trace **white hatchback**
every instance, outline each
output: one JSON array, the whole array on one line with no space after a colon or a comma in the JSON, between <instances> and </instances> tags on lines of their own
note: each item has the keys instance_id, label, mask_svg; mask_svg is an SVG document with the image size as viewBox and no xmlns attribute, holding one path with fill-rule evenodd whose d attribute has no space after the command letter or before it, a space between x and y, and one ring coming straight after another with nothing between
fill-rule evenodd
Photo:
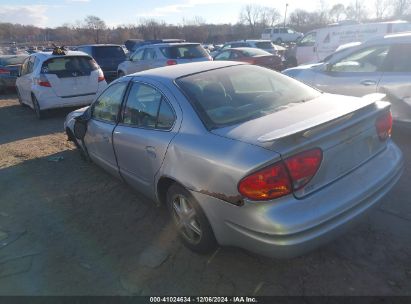
<instances>
[{"instance_id":1,"label":"white hatchback","mask_svg":"<svg viewBox=\"0 0 411 304\"><path fill-rule=\"evenodd\" d=\"M33 108L39 120L44 117L44 110L55 108L80 106L89 105L107 86L102 70L92 57L82 52L67 51L58 54L55 52L43 52L35 53L30 56L24 61L16 83L19 102L23 105L27 105Z\"/></svg>"}]
</instances>

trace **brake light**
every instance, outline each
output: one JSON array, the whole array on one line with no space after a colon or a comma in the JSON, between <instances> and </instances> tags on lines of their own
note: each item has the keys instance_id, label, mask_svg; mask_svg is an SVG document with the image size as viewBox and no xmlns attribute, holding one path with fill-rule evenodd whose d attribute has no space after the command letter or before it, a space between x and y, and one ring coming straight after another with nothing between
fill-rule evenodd
<instances>
[{"instance_id":1,"label":"brake light","mask_svg":"<svg viewBox=\"0 0 411 304\"><path fill-rule=\"evenodd\" d=\"M0 74L3 75L10 75L10 71L6 69L0 69Z\"/></svg>"},{"instance_id":2,"label":"brake light","mask_svg":"<svg viewBox=\"0 0 411 304\"><path fill-rule=\"evenodd\" d=\"M172 59L170 59L166 61L166 64L169 65L177 65L177 61Z\"/></svg>"},{"instance_id":3,"label":"brake light","mask_svg":"<svg viewBox=\"0 0 411 304\"><path fill-rule=\"evenodd\" d=\"M105 80L105 78L104 74L101 69L99 69L98 82L101 82Z\"/></svg>"},{"instance_id":4,"label":"brake light","mask_svg":"<svg viewBox=\"0 0 411 304\"><path fill-rule=\"evenodd\" d=\"M322 150L318 148L306 151L305 151L281 161L248 176L241 180L238 186L238 190L243 196L256 201L275 199L289 194L304 187L312 178L318 170L322 161Z\"/></svg>"},{"instance_id":5,"label":"brake light","mask_svg":"<svg viewBox=\"0 0 411 304\"><path fill-rule=\"evenodd\" d=\"M39 79L37 79L37 83L39 86L46 87L51 87L51 85L46 76L42 74L41 74Z\"/></svg>"},{"instance_id":6,"label":"brake light","mask_svg":"<svg viewBox=\"0 0 411 304\"><path fill-rule=\"evenodd\" d=\"M305 186L312 178L316 173L322 161L323 156L322 154L322 150L318 148L306 151L305 151L294 156L290 157L285 160L286 165L292 181L293 186L293 190L298 190Z\"/></svg>"},{"instance_id":7,"label":"brake light","mask_svg":"<svg viewBox=\"0 0 411 304\"><path fill-rule=\"evenodd\" d=\"M392 131L392 115L390 110L379 117L377 119L375 124L377 132L378 135L380 140L383 141L387 140L391 135Z\"/></svg>"}]
</instances>

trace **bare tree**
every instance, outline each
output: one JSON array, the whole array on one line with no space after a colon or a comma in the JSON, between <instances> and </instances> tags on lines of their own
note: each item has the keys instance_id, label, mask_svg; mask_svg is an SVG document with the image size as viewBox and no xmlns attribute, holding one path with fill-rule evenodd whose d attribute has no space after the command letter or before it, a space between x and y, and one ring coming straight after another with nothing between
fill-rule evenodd
<instances>
[{"instance_id":1,"label":"bare tree","mask_svg":"<svg viewBox=\"0 0 411 304\"><path fill-rule=\"evenodd\" d=\"M375 0L374 5L376 19L381 20L386 16L388 8L389 8L389 0Z\"/></svg>"},{"instance_id":2,"label":"bare tree","mask_svg":"<svg viewBox=\"0 0 411 304\"><path fill-rule=\"evenodd\" d=\"M365 8L364 3L359 0L355 0L355 2L346 7L346 11L347 19L355 20L359 22L366 19L367 17L367 12Z\"/></svg>"},{"instance_id":3,"label":"bare tree","mask_svg":"<svg viewBox=\"0 0 411 304\"><path fill-rule=\"evenodd\" d=\"M261 29L268 26L272 26L279 21L281 16L279 12L274 8L261 6L259 5L250 4L243 7L240 13L240 23L248 26L251 31L251 35L254 35L258 32L256 31Z\"/></svg>"},{"instance_id":4,"label":"bare tree","mask_svg":"<svg viewBox=\"0 0 411 304\"><path fill-rule=\"evenodd\" d=\"M105 30L107 27L104 21L98 17L89 15L91 16L87 16L84 21L85 23L85 27L90 30L94 33L94 38L96 43L100 43L100 36L101 32Z\"/></svg>"},{"instance_id":5,"label":"bare tree","mask_svg":"<svg viewBox=\"0 0 411 304\"><path fill-rule=\"evenodd\" d=\"M391 3L393 13L392 17L396 18L400 18L409 13L411 5L411 0L392 0Z\"/></svg>"},{"instance_id":6,"label":"bare tree","mask_svg":"<svg viewBox=\"0 0 411 304\"><path fill-rule=\"evenodd\" d=\"M339 22L345 14L345 8L343 4L339 3L337 4L336 4L330 9L329 14L330 18L335 22ZM380 0L376 0L378 1Z\"/></svg>"}]
</instances>

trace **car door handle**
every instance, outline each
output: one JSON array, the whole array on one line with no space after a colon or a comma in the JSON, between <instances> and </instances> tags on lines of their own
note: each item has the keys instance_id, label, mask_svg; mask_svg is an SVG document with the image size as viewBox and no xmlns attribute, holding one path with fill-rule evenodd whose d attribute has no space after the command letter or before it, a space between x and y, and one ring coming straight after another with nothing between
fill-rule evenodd
<instances>
[{"instance_id":1,"label":"car door handle","mask_svg":"<svg viewBox=\"0 0 411 304\"><path fill-rule=\"evenodd\" d=\"M367 86L376 85L376 81L372 80L364 80L360 82L362 85Z\"/></svg>"},{"instance_id":2,"label":"car door handle","mask_svg":"<svg viewBox=\"0 0 411 304\"><path fill-rule=\"evenodd\" d=\"M148 155L153 158L156 158L156 151L155 147L151 146L146 146L145 148Z\"/></svg>"}]
</instances>

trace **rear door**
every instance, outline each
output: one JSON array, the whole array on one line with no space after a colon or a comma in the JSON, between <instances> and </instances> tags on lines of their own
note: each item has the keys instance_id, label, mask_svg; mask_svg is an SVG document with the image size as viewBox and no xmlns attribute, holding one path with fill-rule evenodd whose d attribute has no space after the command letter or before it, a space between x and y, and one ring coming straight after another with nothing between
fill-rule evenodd
<instances>
[{"instance_id":1,"label":"rear door","mask_svg":"<svg viewBox=\"0 0 411 304\"><path fill-rule=\"evenodd\" d=\"M93 95L98 91L98 76L99 74L97 65L91 57L83 56L65 56L63 57L57 57L49 59L43 63L41 70L41 74L45 75L50 83L53 90L56 95L63 98L80 96Z\"/></svg>"},{"instance_id":2,"label":"rear door","mask_svg":"<svg viewBox=\"0 0 411 304\"><path fill-rule=\"evenodd\" d=\"M130 58L129 64L127 66L127 74L130 74L138 72L144 70L144 66L145 64L143 59L145 50L144 48L137 50Z\"/></svg>"},{"instance_id":3,"label":"rear door","mask_svg":"<svg viewBox=\"0 0 411 304\"><path fill-rule=\"evenodd\" d=\"M389 50L389 46L372 46L358 50L330 65L326 71L319 71L315 80L314 85L325 92L355 96L363 96L371 93L375 93L377 89L377 85L382 75L382 68Z\"/></svg>"},{"instance_id":4,"label":"rear door","mask_svg":"<svg viewBox=\"0 0 411 304\"><path fill-rule=\"evenodd\" d=\"M114 152L112 138L112 134L116 124L123 97L129 82L123 82L115 83L107 88L92 105L92 117L89 121L87 127L87 132L84 141L91 159L98 164L114 175L119 177L116 159Z\"/></svg>"},{"instance_id":5,"label":"rear door","mask_svg":"<svg viewBox=\"0 0 411 304\"><path fill-rule=\"evenodd\" d=\"M131 87L125 105L121 121L115 129L114 134L114 146L118 161L118 165L122 176L127 182L140 191L151 197L153 193L154 176L159 169L165 156L169 143L176 134L178 127L176 120L176 113L170 102L170 95L168 98L156 87L150 84L138 82L134 82Z\"/></svg>"},{"instance_id":6,"label":"rear door","mask_svg":"<svg viewBox=\"0 0 411 304\"><path fill-rule=\"evenodd\" d=\"M387 56L387 59L383 69L383 73L378 85L378 91L387 95L388 100L391 102L394 119L406 122L411 122L411 61L409 57L411 53L411 44L399 44L392 46Z\"/></svg>"}]
</instances>

